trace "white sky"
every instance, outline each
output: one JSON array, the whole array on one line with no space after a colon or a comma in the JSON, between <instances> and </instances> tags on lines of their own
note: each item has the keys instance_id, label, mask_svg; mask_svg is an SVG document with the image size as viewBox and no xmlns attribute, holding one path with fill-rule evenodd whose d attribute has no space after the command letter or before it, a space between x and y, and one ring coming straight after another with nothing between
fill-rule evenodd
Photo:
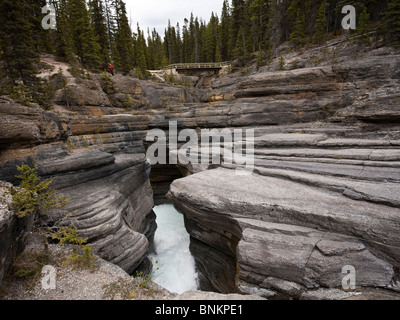
<instances>
[{"instance_id":1,"label":"white sky","mask_svg":"<svg viewBox=\"0 0 400 320\"><path fill-rule=\"evenodd\" d=\"M139 23L141 30L145 31L145 36L147 36L147 28L151 30L155 27L162 38L164 37L164 31L168 24L168 19L171 19L171 26L176 26L178 21L182 29L184 18L190 19L191 11L196 16L206 21L209 21L212 12L216 12L219 18L221 15L223 0L123 0L126 3L128 16L131 20L132 31L136 30L137 21Z\"/></svg>"}]
</instances>

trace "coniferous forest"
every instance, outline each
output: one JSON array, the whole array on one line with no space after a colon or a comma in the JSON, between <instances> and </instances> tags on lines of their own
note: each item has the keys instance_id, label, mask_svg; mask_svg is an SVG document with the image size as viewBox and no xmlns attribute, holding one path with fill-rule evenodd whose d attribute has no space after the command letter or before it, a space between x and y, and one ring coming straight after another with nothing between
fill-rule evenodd
<instances>
[{"instance_id":1,"label":"coniferous forest","mask_svg":"<svg viewBox=\"0 0 400 320\"><path fill-rule=\"evenodd\" d=\"M258 52L259 62L266 63L275 55L277 47L284 42L288 42L295 47L300 47L310 44L322 44L343 30L340 25L343 18L341 10L345 5L354 5L357 10L357 29L350 33L358 36L361 42L368 43L369 37L361 36L373 31L383 38L388 45L400 46L400 0L240 0L224 1L220 13L212 13L208 21L196 17L195 13L177 25L173 25L169 21L164 35L160 35L156 30L142 30L139 25L131 28L123 0L49 0L56 10L57 30L45 30L40 26L44 15L41 11L47 0L1 0L0 11L7 13L0 16L0 50L2 65L2 71L10 81L18 80L24 84L28 90L34 88L31 95L38 95L36 100L40 100L40 94L44 85L35 76L40 53L45 52L54 54L73 65L79 65L90 71L104 71L109 63L113 63L118 72L127 74L134 69L139 77L146 77L146 70L155 70L172 63L195 62L216 62L229 61L245 57L254 52ZM8 86L1 84L2 91Z\"/></svg>"}]
</instances>

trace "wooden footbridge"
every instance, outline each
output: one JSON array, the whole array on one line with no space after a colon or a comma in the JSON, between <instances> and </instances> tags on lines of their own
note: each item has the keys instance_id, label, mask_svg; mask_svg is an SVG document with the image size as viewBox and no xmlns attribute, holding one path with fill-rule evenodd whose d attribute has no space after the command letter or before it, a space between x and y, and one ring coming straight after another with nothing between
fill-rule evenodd
<instances>
[{"instance_id":1,"label":"wooden footbridge","mask_svg":"<svg viewBox=\"0 0 400 320\"><path fill-rule=\"evenodd\" d=\"M175 70L178 72L192 72L213 71L218 71L222 69L224 67L229 66L232 64L229 62L218 62L214 63L182 63L172 64L165 67L164 66L164 70Z\"/></svg>"}]
</instances>

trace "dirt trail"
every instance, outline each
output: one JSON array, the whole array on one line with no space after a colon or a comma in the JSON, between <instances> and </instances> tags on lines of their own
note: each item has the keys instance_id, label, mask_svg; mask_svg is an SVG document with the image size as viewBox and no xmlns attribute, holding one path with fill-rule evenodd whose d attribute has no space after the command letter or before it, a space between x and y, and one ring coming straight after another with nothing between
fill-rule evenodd
<instances>
[{"instance_id":1,"label":"dirt trail","mask_svg":"<svg viewBox=\"0 0 400 320\"><path fill-rule=\"evenodd\" d=\"M41 70L41 73L37 76L41 78L46 78L58 73L61 68L62 74L65 78L67 82L67 84L71 84L75 83L75 79L68 70L70 66L68 63L57 61L53 55L47 54L42 54L41 57L41 61L45 63L54 67L52 70Z\"/></svg>"}]
</instances>

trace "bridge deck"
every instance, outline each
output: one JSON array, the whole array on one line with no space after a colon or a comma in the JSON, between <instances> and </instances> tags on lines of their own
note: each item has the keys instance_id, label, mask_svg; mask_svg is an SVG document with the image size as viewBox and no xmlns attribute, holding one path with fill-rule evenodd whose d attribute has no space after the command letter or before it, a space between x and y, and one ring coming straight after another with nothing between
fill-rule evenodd
<instances>
[{"instance_id":1,"label":"bridge deck","mask_svg":"<svg viewBox=\"0 0 400 320\"><path fill-rule=\"evenodd\" d=\"M184 63L172 64L163 68L169 70L173 69L180 70L206 70L210 69L217 70L222 68L222 67L230 65L230 63L228 62L219 62L215 63Z\"/></svg>"}]
</instances>

